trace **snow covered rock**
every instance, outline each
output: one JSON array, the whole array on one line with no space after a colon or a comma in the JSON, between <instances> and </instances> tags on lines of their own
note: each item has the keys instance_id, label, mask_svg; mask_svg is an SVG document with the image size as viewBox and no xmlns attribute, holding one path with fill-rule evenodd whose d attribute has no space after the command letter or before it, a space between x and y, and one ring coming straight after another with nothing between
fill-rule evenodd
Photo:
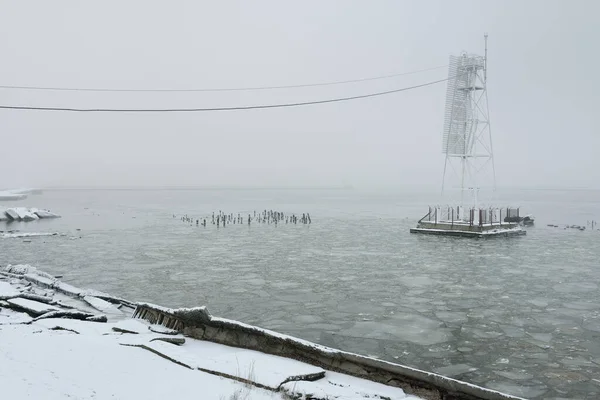
<instances>
[{"instance_id":1,"label":"snow covered rock","mask_svg":"<svg viewBox=\"0 0 600 400\"><path fill-rule=\"evenodd\" d=\"M18 220L20 219L19 214L13 209L9 208L4 211L4 212L6 216L7 216L9 220Z\"/></svg>"},{"instance_id":2,"label":"snow covered rock","mask_svg":"<svg viewBox=\"0 0 600 400\"><path fill-rule=\"evenodd\" d=\"M16 207L11 209L18 215L18 219L20 220L27 221L31 221L39 219L39 217L28 209L24 207Z\"/></svg>"},{"instance_id":3,"label":"snow covered rock","mask_svg":"<svg viewBox=\"0 0 600 400\"><path fill-rule=\"evenodd\" d=\"M44 219L47 218L60 218L61 216L57 214L51 212L47 210L32 209L31 211L40 218Z\"/></svg>"},{"instance_id":4,"label":"snow covered rock","mask_svg":"<svg viewBox=\"0 0 600 400\"><path fill-rule=\"evenodd\" d=\"M61 216L48 210L34 208L18 207L13 207L9 208L0 208L0 220L6 220L31 221L36 220L42 218L42 219L55 218L60 218Z\"/></svg>"}]
</instances>

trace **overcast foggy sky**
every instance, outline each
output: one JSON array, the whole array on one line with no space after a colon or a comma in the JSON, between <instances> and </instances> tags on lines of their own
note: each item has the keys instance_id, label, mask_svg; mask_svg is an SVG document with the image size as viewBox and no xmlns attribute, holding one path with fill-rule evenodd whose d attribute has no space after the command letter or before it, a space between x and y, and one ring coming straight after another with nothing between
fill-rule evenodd
<instances>
[{"instance_id":1,"label":"overcast foggy sky","mask_svg":"<svg viewBox=\"0 0 600 400\"><path fill-rule=\"evenodd\" d=\"M489 62L488 87L498 186L575 187L600 187L600 133L593 117L600 105L600 56L598 52L600 1L539 1L261 1L144 1L67 1L0 1L0 84L108 88L201 88L286 85L362 78L446 65L449 55L466 51L483 54L483 32L489 32ZM377 98L299 108L209 113L147 114L87 114L0 110L0 187L31 186L217 185L222 186L397 186L419 183L440 186L444 160L441 144L446 83ZM448 70L444 69L361 84L257 92L195 93L95 93L17 91L0 89L0 104L19 105L93 107L212 107L313 100L387 90L445 78Z\"/></svg>"}]
</instances>

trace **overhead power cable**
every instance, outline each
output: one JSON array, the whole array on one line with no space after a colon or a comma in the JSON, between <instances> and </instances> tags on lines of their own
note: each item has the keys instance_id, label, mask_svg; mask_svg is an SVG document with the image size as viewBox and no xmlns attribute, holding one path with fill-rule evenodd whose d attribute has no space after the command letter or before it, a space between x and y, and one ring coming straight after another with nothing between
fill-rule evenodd
<instances>
[{"instance_id":1,"label":"overhead power cable","mask_svg":"<svg viewBox=\"0 0 600 400\"><path fill-rule=\"evenodd\" d=\"M29 86L0 85L0 89L38 90L39 91L68 91L91 92L216 92L239 91L251 91L284 89L310 87L327 86L353 83L385 79L401 76L414 74L444 68L448 65L439 66L413 71L373 77L358 79L305 84L274 86L247 87L233 88L215 88L169 89L135 89L129 88L121 89L99 88L79 88L57 87Z\"/></svg>"},{"instance_id":2,"label":"overhead power cable","mask_svg":"<svg viewBox=\"0 0 600 400\"><path fill-rule=\"evenodd\" d=\"M4 105L0 105L0 109L25 110L48 111L79 112L93 112L98 113L102 112L147 113L182 112L199 112L222 111L250 110L257 109L285 108L321 104L348 101L367 98L387 95L429 86L449 80L449 78L433 81L417 85L386 91L346 97L311 101L290 103L257 105L226 107L194 108L173 108L151 109L124 109L102 108L85 108L53 107L22 106Z\"/></svg>"}]
</instances>

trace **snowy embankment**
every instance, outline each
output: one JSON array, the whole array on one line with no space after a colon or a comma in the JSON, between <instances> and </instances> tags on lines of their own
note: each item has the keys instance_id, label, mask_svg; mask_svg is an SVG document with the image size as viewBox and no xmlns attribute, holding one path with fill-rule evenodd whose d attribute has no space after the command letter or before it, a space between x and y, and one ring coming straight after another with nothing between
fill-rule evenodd
<instances>
[{"instance_id":1,"label":"snowy embankment","mask_svg":"<svg viewBox=\"0 0 600 400\"><path fill-rule=\"evenodd\" d=\"M59 218L60 215L51 212L47 210L32 208L20 207L4 208L0 207L0 221L4 220L13 221L31 221L40 219L51 218Z\"/></svg>"},{"instance_id":2,"label":"snowy embankment","mask_svg":"<svg viewBox=\"0 0 600 400\"><path fill-rule=\"evenodd\" d=\"M183 336L179 331L131 317L140 305L99 292L76 288L28 265L16 265L0 269L0 394L9 399L35 398L54 399L71 397L78 398L131 398L160 399L176 397L196 397L204 399L359 399L413 399L438 397L407 395L402 389L339 373L293 359ZM196 309L176 310L188 315Z\"/></svg>"},{"instance_id":3,"label":"snowy embankment","mask_svg":"<svg viewBox=\"0 0 600 400\"><path fill-rule=\"evenodd\" d=\"M17 189L8 189L0 190L0 201L9 201L22 200L27 198L29 194L37 194L41 193L41 189L27 188L21 188Z\"/></svg>"}]
</instances>

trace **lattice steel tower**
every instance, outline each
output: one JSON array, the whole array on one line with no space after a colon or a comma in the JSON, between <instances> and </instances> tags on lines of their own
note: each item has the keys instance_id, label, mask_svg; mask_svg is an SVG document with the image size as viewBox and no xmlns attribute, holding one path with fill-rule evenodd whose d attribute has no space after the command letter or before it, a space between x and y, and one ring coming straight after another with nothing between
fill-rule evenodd
<instances>
[{"instance_id":1,"label":"lattice steel tower","mask_svg":"<svg viewBox=\"0 0 600 400\"><path fill-rule=\"evenodd\" d=\"M442 184L442 195L447 184L446 173L449 165L460 182L460 202L464 206L464 194L466 190L472 190L474 195L474 205L477 206L477 192L481 186L490 187L495 191L495 171L489 115L487 88L487 34L485 34L485 53L484 57L477 55L464 53L459 56L450 56L449 71L449 77L447 87L443 139L443 152L446 156ZM482 179L481 174L491 166L491 174Z\"/></svg>"}]
</instances>

